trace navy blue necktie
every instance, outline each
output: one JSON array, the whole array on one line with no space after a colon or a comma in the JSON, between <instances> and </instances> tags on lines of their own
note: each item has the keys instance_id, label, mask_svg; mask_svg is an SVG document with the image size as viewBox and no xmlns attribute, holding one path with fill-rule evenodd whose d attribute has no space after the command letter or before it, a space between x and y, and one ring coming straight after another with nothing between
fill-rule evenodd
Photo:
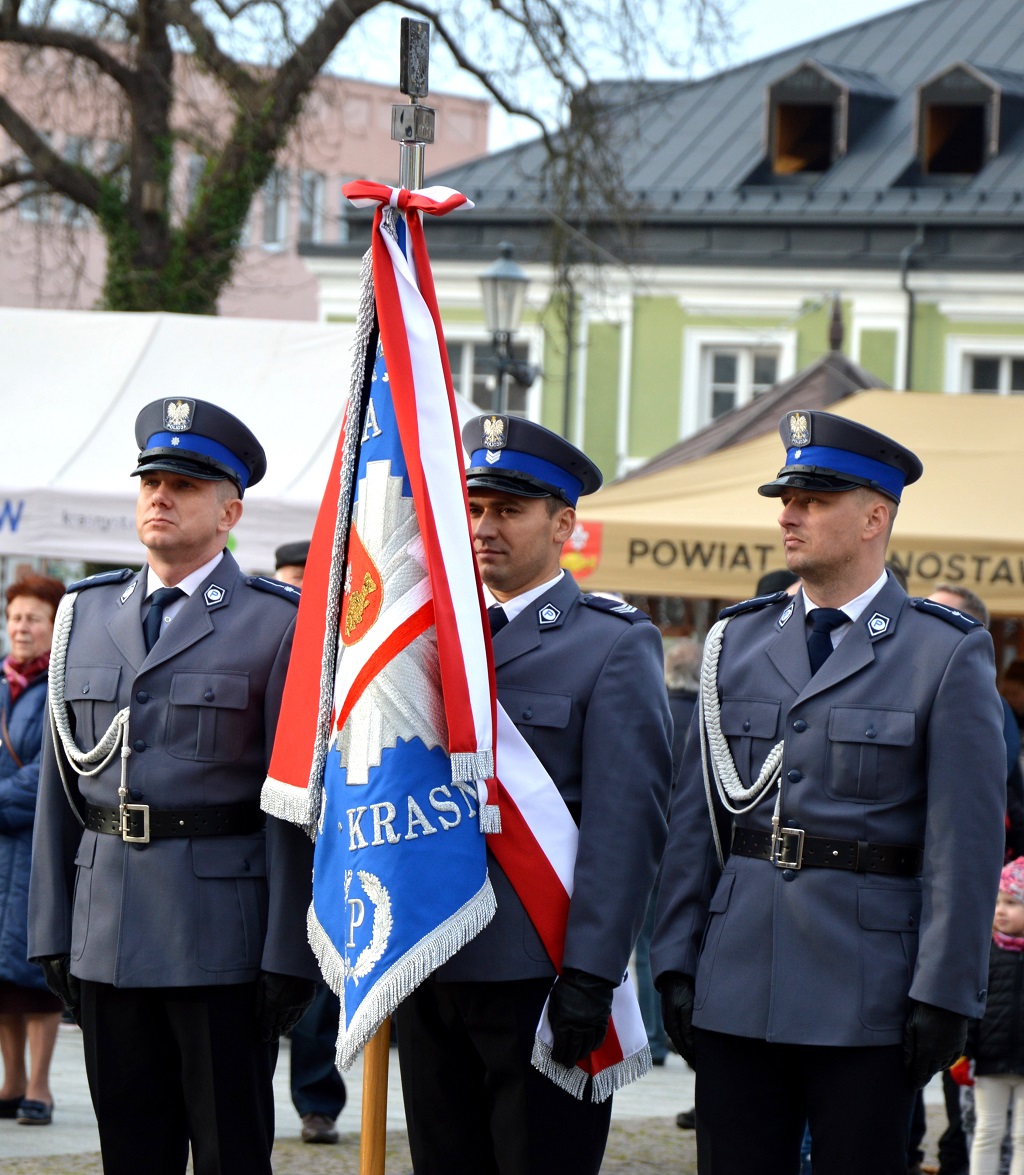
<instances>
[{"instance_id":1,"label":"navy blue necktie","mask_svg":"<svg viewBox=\"0 0 1024 1175\"><path fill-rule=\"evenodd\" d=\"M163 614L165 607L185 594L182 589L175 587L164 587L156 590L152 595L149 609L143 622L143 633L147 654L159 638L162 628Z\"/></svg>"},{"instance_id":2,"label":"navy blue necktie","mask_svg":"<svg viewBox=\"0 0 1024 1175\"><path fill-rule=\"evenodd\" d=\"M815 608L808 613L812 624L812 630L807 640L808 653L813 677L833 652L831 636L833 629L849 621L849 617L840 609L828 608Z\"/></svg>"},{"instance_id":3,"label":"navy blue necktie","mask_svg":"<svg viewBox=\"0 0 1024 1175\"><path fill-rule=\"evenodd\" d=\"M503 607L498 603L489 607L487 611L492 638L504 627L509 623L508 617Z\"/></svg>"}]
</instances>

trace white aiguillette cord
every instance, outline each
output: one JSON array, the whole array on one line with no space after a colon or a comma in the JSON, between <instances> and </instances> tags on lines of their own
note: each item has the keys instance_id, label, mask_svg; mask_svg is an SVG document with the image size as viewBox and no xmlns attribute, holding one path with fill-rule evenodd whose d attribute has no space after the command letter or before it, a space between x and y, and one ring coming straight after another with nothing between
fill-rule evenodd
<instances>
[{"instance_id":1,"label":"white aiguillette cord","mask_svg":"<svg viewBox=\"0 0 1024 1175\"><path fill-rule=\"evenodd\" d=\"M713 626L707 637L702 665L698 701L699 728L703 776L717 858L720 868L724 868L725 859L715 813L712 776L714 780L714 789L726 810L733 815L742 814L757 806L773 785L777 790L773 827L778 825L781 798L781 781L784 740L780 740L769 752L757 778L749 788L744 787L727 741L721 729L721 711L717 681L718 665L725 630L730 618L726 617Z\"/></svg>"},{"instance_id":2,"label":"white aiguillette cord","mask_svg":"<svg viewBox=\"0 0 1024 1175\"><path fill-rule=\"evenodd\" d=\"M73 618L74 602L78 593L68 593L60 602L55 620L48 693L50 725L58 768L67 798L78 821L84 829L85 823L71 788L60 751L64 752L68 762L80 776L93 776L103 770L120 750L122 761L120 785L118 793L122 813L127 797L127 760L131 753L128 743L129 708L125 707L116 714L96 746L88 751L81 750L75 743L65 702L65 680L66 658Z\"/></svg>"}]
</instances>

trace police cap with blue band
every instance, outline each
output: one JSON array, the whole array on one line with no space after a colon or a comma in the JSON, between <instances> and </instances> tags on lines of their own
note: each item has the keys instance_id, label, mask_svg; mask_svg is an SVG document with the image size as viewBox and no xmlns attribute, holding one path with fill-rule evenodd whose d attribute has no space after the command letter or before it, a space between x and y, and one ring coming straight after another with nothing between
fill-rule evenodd
<instances>
[{"instance_id":1,"label":"police cap with blue band","mask_svg":"<svg viewBox=\"0 0 1024 1175\"><path fill-rule=\"evenodd\" d=\"M779 431L787 450L786 463L776 479L759 487L759 494L770 497L779 497L789 490L838 492L859 488L868 488L884 494L898 503L904 487L918 480L923 472L922 462L908 449L880 433L856 422L824 412L797 409L786 414L780 422Z\"/></svg>"},{"instance_id":2,"label":"police cap with blue band","mask_svg":"<svg viewBox=\"0 0 1024 1175\"><path fill-rule=\"evenodd\" d=\"M196 399L172 398L151 402L140 411L135 424L135 436L140 449L138 465L131 476L138 476L153 471L173 472L203 480L231 479L239 488L240 493L263 478L267 467L264 449L249 428L235 416L211 403Z\"/></svg>"},{"instance_id":3,"label":"police cap with blue band","mask_svg":"<svg viewBox=\"0 0 1024 1175\"><path fill-rule=\"evenodd\" d=\"M580 495L592 493L600 488L603 479L600 469L582 452L556 433L523 418L492 414L475 418L467 423L462 431L463 444L470 455L470 466L466 472L468 489L490 488L525 497L556 497L575 507Z\"/></svg>"}]
</instances>

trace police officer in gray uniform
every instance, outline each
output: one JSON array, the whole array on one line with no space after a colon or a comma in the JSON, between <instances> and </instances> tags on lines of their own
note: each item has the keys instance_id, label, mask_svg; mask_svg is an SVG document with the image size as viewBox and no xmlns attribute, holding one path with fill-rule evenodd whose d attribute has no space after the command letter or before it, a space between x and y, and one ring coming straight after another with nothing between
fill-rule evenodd
<instances>
[{"instance_id":1,"label":"police officer in gray uniform","mask_svg":"<svg viewBox=\"0 0 1024 1175\"><path fill-rule=\"evenodd\" d=\"M794 1175L805 1122L810 1123L814 1175L906 1175L908 1114L916 1089L960 1055L968 1017L980 1016L985 1002L987 949L1002 852L1005 765L991 640L981 624L936 603L909 598L884 567L886 545L903 487L921 476L922 464L906 448L869 428L825 413L795 410L780 423L787 464L759 493L782 499L780 521L788 565L804 585L795 599L778 592L726 609L707 641L699 709L674 798L652 957L668 1030L696 1071L698 1150L701 1175Z\"/></svg>"},{"instance_id":2,"label":"police officer in gray uniform","mask_svg":"<svg viewBox=\"0 0 1024 1175\"><path fill-rule=\"evenodd\" d=\"M469 422L462 434L472 460L467 475L476 560L489 598L498 699L552 778L580 830L561 976L555 970L508 878L489 853L488 868L497 899L497 914L485 930L413 993L397 1010L399 1049L411 1149L416 1175L597 1175L607 1136L612 1100L594 1105L588 1089L580 1102L530 1065L535 1033L547 994L555 1060L570 1067L598 1046L606 1034L613 990L621 981L641 925L666 834L665 815L671 772L671 723L663 681L661 636L646 614L620 602L584 594L559 566L559 556L574 527L576 498L601 486L601 473L586 456L556 434L523 419L489 415Z\"/></svg>"},{"instance_id":3,"label":"police officer in gray uniform","mask_svg":"<svg viewBox=\"0 0 1024 1175\"><path fill-rule=\"evenodd\" d=\"M139 489L136 525L148 559L143 571L107 573L71 586L56 623L51 688L54 740L44 739L30 890L30 953L82 1025L86 1063L107 1175L182 1175L191 1145L196 1175L270 1175L274 1119L272 1081L279 1035L293 1025L312 997L318 970L306 940L306 911L311 898L311 844L300 829L261 814L260 803L295 625L297 591L273 580L244 576L224 544L242 512L241 496L267 469L263 448L242 421L206 401L176 398L147 405L136 419Z\"/></svg>"}]
</instances>

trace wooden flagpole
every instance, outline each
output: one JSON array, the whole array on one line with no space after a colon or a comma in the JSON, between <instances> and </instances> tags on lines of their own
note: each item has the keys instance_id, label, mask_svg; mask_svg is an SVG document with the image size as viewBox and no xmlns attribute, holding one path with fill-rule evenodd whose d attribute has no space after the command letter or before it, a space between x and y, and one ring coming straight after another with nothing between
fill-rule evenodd
<instances>
[{"instance_id":1,"label":"wooden flagpole","mask_svg":"<svg viewBox=\"0 0 1024 1175\"><path fill-rule=\"evenodd\" d=\"M428 95L429 51L429 23L403 18L401 24L400 67L400 90L409 97L409 103L392 106L392 139L400 142L399 187L413 191L423 186L425 147L433 141L435 112L418 101ZM360 1156L359 1175L384 1175L385 1166L390 1020L385 1020L364 1048Z\"/></svg>"},{"instance_id":2,"label":"wooden flagpole","mask_svg":"<svg viewBox=\"0 0 1024 1175\"><path fill-rule=\"evenodd\" d=\"M390 1019L385 1019L363 1050L363 1074L359 1175L384 1175L385 1165L390 1033Z\"/></svg>"}]
</instances>

